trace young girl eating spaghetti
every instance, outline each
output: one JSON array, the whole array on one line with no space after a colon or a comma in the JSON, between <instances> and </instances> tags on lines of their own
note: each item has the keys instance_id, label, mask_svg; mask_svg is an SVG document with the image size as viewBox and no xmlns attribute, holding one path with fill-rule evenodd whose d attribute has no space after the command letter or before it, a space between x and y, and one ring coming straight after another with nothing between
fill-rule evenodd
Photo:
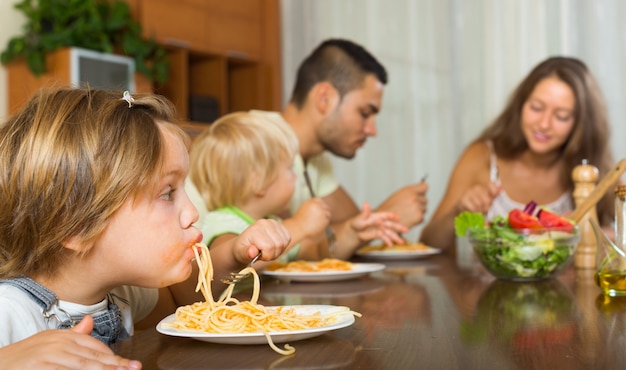
<instances>
[{"instance_id":1,"label":"young girl eating spaghetti","mask_svg":"<svg viewBox=\"0 0 626 370\"><path fill-rule=\"evenodd\" d=\"M203 237L194 226L199 215L184 191L184 182L188 169L188 137L175 122L175 114L172 104L162 97L151 95L133 97L127 94L87 89L58 89L39 93L23 109L0 127L0 242L0 319L4 328L0 332L0 369L57 367L68 368L104 368L106 364L131 369L142 368L140 363L115 356L107 346L133 334L134 322L140 320L156 322L182 305L193 303L182 299L177 289L193 291L197 281L191 270L195 245ZM279 256L290 241L290 234L280 223L267 220L263 225L247 229L232 245L239 253L253 258L260 250L264 259L270 260ZM170 285L184 281L190 284L178 284L176 289L167 289Z\"/></svg>"}]
</instances>

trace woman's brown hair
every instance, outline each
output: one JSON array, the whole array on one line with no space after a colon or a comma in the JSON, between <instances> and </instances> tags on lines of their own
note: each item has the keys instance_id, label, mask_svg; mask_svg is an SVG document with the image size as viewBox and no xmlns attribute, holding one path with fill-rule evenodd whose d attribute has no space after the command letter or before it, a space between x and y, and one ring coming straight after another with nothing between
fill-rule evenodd
<instances>
[{"instance_id":1,"label":"woman's brown hair","mask_svg":"<svg viewBox=\"0 0 626 370\"><path fill-rule=\"evenodd\" d=\"M614 162L609 143L610 132L607 111L599 85L585 64L580 60L569 57L551 57L537 65L514 90L501 114L482 133L476 141L491 141L498 157L510 159L516 157L529 148L521 128L521 118L523 106L539 82L549 77L555 77L567 84L571 88L576 100L574 115L574 126L567 141L563 144L559 158L564 163L560 177L561 184L566 189L573 191L572 172L575 166L580 165L585 160L599 169L600 178L607 174ZM614 220L613 194L609 191L597 206L599 220L602 225L609 225Z\"/></svg>"}]
</instances>

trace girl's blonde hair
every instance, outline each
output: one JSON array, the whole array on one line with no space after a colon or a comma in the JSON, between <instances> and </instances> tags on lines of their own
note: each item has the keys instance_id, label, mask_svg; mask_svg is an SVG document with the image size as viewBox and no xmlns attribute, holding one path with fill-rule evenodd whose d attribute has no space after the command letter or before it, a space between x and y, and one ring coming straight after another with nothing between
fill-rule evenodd
<instances>
[{"instance_id":1,"label":"girl's blonde hair","mask_svg":"<svg viewBox=\"0 0 626 370\"><path fill-rule=\"evenodd\" d=\"M190 154L190 168L189 177L200 193L208 209L212 210L223 207L243 203L256 191L267 188L277 177L279 165L282 161L293 159L298 150L298 142L294 132L286 123L262 113L237 112L226 115L216 121L195 139Z\"/></svg>"},{"instance_id":2,"label":"girl's blonde hair","mask_svg":"<svg viewBox=\"0 0 626 370\"><path fill-rule=\"evenodd\" d=\"M153 186L160 174L165 152L163 130L173 133L189 147L189 138L175 123L175 111L172 104L163 97L155 95L136 95L131 107L122 97L122 92L105 91L90 89L63 88L41 91L29 101L25 107L0 127L0 218L0 277L41 274L52 276L72 252L62 246L73 237L88 245L100 236L112 217L127 199L136 199Z\"/></svg>"}]
</instances>

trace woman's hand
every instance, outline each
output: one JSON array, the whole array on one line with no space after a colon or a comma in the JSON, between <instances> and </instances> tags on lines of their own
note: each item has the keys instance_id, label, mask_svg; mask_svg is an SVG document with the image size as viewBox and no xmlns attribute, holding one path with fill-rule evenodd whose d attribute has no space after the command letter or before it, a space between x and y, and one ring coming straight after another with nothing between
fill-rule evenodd
<instances>
[{"instance_id":1,"label":"woman's hand","mask_svg":"<svg viewBox=\"0 0 626 370\"><path fill-rule=\"evenodd\" d=\"M487 213L490 208L494 198L497 196L501 189L501 187L490 181L487 185L479 184L474 185L465 192L457 204L457 214L465 211Z\"/></svg>"}]
</instances>

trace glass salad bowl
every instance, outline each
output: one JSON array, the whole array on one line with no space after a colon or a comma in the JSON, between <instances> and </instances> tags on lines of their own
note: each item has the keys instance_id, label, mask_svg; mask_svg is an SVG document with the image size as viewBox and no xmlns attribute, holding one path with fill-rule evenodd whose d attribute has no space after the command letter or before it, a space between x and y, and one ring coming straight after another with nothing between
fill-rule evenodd
<instances>
[{"instance_id":1,"label":"glass salad bowl","mask_svg":"<svg viewBox=\"0 0 626 370\"><path fill-rule=\"evenodd\" d=\"M479 259L486 269L497 278L515 281L528 281L541 280L550 278L569 265L573 257L580 238L579 226L571 225L566 227L522 229L502 228L468 228L467 233L468 239Z\"/></svg>"}]
</instances>

